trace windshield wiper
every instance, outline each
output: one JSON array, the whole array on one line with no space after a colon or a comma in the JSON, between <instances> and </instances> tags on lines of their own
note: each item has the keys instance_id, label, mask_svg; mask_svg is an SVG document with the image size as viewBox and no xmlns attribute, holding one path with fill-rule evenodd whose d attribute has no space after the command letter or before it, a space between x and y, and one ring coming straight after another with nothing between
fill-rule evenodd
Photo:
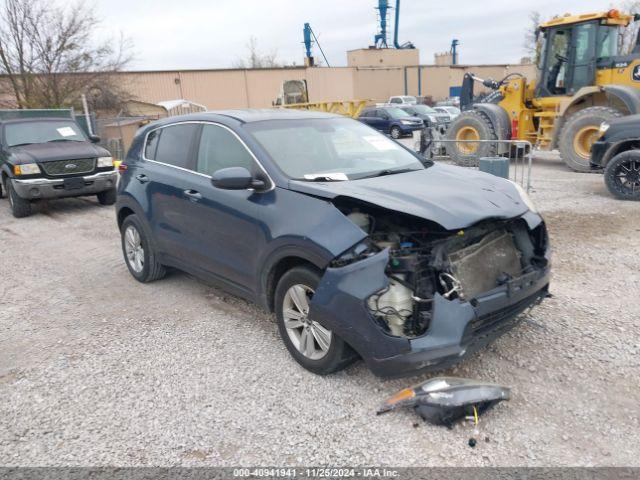
<instances>
[{"instance_id":1,"label":"windshield wiper","mask_svg":"<svg viewBox=\"0 0 640 480\"><path fill-rule=\"evenodd\" d=\"M331 181L345 181L349 179L346 174L339 172L333 173L327 173L305 174L304 177L304 181L324 182Z\"/></svg>"},{"instance_id":2,"label":"windshield wiper","mask_svg":"<svg viewBox=\"0 0 640 480\"><path fill-rule=\"evenodd\" d=\"M46 143L61 142L82 142L82 140L76 140L63 138L61 139L55 139L47 141Z\"/></svg>"},{"instance_id":3,"label":"windshield wiper","mask_svg":"<svg viewBox=\"0 0 640 480\"><path fill-rule=\"evenodd\" d=\"M360 178L371 178L391 175L396 174L405 173L418 170L419 169L409 168L402 168L400 169L388 169L382 170L373 174L362 177Z\"/></svg>"}]
</instances>

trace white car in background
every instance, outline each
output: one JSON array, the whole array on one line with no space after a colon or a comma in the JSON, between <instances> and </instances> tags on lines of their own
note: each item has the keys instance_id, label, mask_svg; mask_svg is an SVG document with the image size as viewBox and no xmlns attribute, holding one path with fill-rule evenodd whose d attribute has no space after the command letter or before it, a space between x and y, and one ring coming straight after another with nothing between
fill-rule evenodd
<instances>
[{"instance_id":1,"label":"white car in background","mask_svg":"<svg viewBox=\"0 0 640 480\"><path fill-rule=\"evenodd\" d=\"M415 96L410 96L404 95L406 96L394 96L390 97L387 103L394 106L403 105L415 105L417 104L417 100Z\"/></svg>"},{"instance_id":2,"label":"white car in background","mask_svg":"<svg viewBox=\"0 0 640 480\"><path fill-rule=\"evenodd\" d=\"M435 106L434 109L438 112L443 113L449 115L449 120L451 121L453 120L460 115L461 111L460 109L454 106Z\"/></svg>"}]
</instances>

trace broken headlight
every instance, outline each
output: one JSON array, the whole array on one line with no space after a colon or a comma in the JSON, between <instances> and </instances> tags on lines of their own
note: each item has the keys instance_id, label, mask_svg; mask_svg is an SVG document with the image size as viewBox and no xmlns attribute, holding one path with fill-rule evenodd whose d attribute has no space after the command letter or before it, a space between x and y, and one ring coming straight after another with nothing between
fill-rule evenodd
<instances>
[{"instance_id":1,"label":"broken headlight","mask_svg":"<svg viewBox=\"0 0 640 480\"><path fill-rule=\"evenodd\" d=\"M378 252L380 250L367 238L366 238L337 257L331 262L330 266L333 268L338 268L350 264L368 257L373 254Z\"/></svg>"},{"instance_id":2,"label":"broken headlight","mask_svg":"<svg viewBox=\"0 0 640 480\"><path fill-rule=\"evenodd\" d=\"M431 423L450 426L455 422L471 414L477 416L501 401L510 399L510 389L496 384L485 383L471 379L448 377L437 377L409 388L402 390L386 400L378 410L377 415L399 408L413 407L420 416Z\"/></svg>"}]
</instances>

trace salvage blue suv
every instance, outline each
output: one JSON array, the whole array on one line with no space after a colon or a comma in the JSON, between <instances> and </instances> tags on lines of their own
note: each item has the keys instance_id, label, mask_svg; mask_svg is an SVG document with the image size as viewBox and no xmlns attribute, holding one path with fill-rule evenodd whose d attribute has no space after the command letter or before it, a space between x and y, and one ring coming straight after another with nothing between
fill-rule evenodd
<instances>
[{"instance_id":1,"label":"salvage blue suv","mask_svg":"<svg viewBox=\"0 0 640 480\"><path fill-rule=\"evenodd\" d=\"M361 357L378 376L401 376L452 365L513 327L519 314L547 296L550 274L546 226L523 190L510 181L471 170L428 162L404 147L360 122L331 114L282 110L231 110L169 118L147 125L138 132L121 169L116 206L124 258L131 275L141 283L160 279L169 266L205 279L276 313L280 335L293 358L310 371L320 374L335 372Z\"/></svg>"},{"instance_id":2,"label":"salvage blue suv","mask_svg":"<svg viewBox=\"0 0 640 480\"><path fill-rule=\"evenodd\" d=\"M389 134L392 138L397 139L405 135L410 135L414 131L425 128L425 123L421 118L411 115L402 109L397 107L367 107L359 115L358 120L382 132Z\"/></svg>"}]
</instances>

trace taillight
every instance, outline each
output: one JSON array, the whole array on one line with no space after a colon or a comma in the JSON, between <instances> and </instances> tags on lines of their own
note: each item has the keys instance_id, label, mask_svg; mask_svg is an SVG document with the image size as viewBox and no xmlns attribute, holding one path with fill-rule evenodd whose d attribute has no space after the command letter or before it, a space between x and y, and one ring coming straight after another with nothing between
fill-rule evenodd
<instances>
[{"instance_id":1,"label":"taillight","mask_svg":"<svg viewBox=\"0 0 640 480\"><path fill-rule=\"evenodd\" d=\"M128 166L126 164L122 163L118 166L118 169L119 173L123 173L127 170Z\"/></svg>"}]
</instances>

